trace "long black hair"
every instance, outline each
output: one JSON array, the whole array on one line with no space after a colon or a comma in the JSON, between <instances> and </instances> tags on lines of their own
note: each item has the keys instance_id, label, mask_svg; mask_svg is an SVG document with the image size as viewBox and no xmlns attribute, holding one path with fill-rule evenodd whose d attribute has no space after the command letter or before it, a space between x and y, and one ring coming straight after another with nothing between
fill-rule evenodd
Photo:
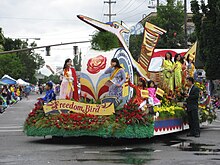
<instances>
[{"instance_id":1,"label":"long black hair","mask_svg":"<svg viewBox=\"0 0 220 165\"><path fill-rule=\"evenodd\" d=\"M67 68L67 64L71 59L69 57L67 60L66 58L63 68L63 70Z\"/></svg>"},{"instance_id":2,"label":"long black hair","mask_svg":"<svg viewBox=\"0 0 220 165\"><path fill-rule=\"evenodd\" d=\"M112 58L111 62L116 62L116 66L114 67L122 68L119 63L119 60L116 58Z\"/></svg>"},{"instance_id":3,"label":"long black hair","mask_svg":"<svg viewBox=\"0 0 220 165\"><path fill-rule=\"evenodd\" d=\"M188 54L187 59L186 59L189 64L190 57L190 54ZM191 63L193 63L194 65L194 63L193 59Z\"/></svg>"},{"instance_id":4,"label":"long black hair","mask_svg":"<svg viewBox=\"0 0 220 165\"><path fill-rule=\"evenodd\" d=\"M140 76L139 81L143 82L142 83L142 88L145 89L146 87L146 82L145 78L141 77Z\"/></svg>"},{"instance_id":5,"label":"long black hair","mask_svg":"<svg viewBox=\"0 0 220 165\"><path fill-rule=\"evenodd\" d=\"M179 56L180 56L180 60L179 60L182 64L181 59L182 59L180 54L178 53L177 53L174 58L174 62L176 62L178 57Z\"/></svg>"},{"instance_id":6,"label":"long black hair","mask_svg":"<svg viewBox=\"0 0 220 165\"><path fill-rule=\"evenodd\" d=\"M171 55L170 56L170 60L173 64L172 57L172 56L171 52L167 51L169 52L166 52L165 56L165 60L167 60L167 54Z\"/></svg>"},{"instance_id":7,"label":"long black hair","mask_svg":"<svg viewBox=\"0 0 220 165\"><path fill-rule=\"evenodd\" d=\"M148 81L148 88L152 88L150 86L152 82L154 84L154 88L157 88L157 86L156 86L154 81L153 80L149 80L151 81Z\"/></svg>"}]
</instances>

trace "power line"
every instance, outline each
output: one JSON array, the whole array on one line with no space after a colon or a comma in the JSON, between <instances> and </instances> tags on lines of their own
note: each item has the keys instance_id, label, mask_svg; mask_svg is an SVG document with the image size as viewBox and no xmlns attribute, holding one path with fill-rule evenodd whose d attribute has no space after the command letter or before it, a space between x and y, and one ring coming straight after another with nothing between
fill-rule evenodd
<instances>
[{"instance_id":1,"label":"power line","mask_svg":"<svg viewBox=\"0 0 220 165\"><path fill-rule=\"evenodd\" d=\"M136 7L134 7L136 8L128 12L123 14L123 15L127 15L125 17L121 18L121 20L122 20L133 17L137 15L141 14L145 12L146 13L147 12L146 9L142 11L137 13L138 14L134 14L134 11L138 10L138 7L139 9L142 5L143 7L143 4L147 1L145 0L143 2ZM128 14L131 13L133 14L129 16ZM120 17L118 18L120 19Z\"/></svg>"},{"instance_id":2,"label":"power line","mask_svg":"<svg viewBox=\"0 0 220 165\"><path fill-rule=\"evenodd\" d=\"M144 1L132 10L131 10L128 12L122 14L128 14L136 10L142 6L145 2L147 0L144 0Z\"/></svg>"},{"instance_id":3,"label":"power line","mask_svg":"<svg viewBox=\"0 0 220 165\"><path fill-rule=\"evenodd\" d=\"M133 0L131 0L126 4L128 5L126 5L118 11L116 12L117 14L126 9L127 7ZM134 0L134 2L135 2L135 1Z\"/></svg>"},{"instance_id":4,"label":"power line","mask_svg":"<svg viewBox=\"0 0 220 165\"><path fill-rule=\"evenodd\" d=\"M145 9L144 11L137 13L137 14L126 17L125 17L120 20L123 20L128 19L140 14L144 14L142 13L147 11Z\"/></svg>"},{"instance_id":5,"label":"power line","mask_svg":"<svg viewBox=\"0 0 220 165\"><path fill-rule=\"evenodd\" d=\"M108 1L104 1L104 3L108 3L109 7L109 13L108 14L104 14L104 16L108 16L109 18L109 22L111 22L111 18L112 16L116 16L116 14L112 14L111 7L112 3L116 3L116 1L112 1L110 0Z\"/></svg>"}]
</instances>

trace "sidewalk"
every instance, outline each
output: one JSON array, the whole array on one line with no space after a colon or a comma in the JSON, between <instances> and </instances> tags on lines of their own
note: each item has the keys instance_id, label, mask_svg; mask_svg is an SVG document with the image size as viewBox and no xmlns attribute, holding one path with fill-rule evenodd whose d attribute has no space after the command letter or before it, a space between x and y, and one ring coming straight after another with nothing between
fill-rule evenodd
<instances>
[{"instance_id":1,"label":"sidewalk","mask_svg":"<svg viewBox=\"0 0 220 165\"><path fill-rule=\"evenodd\" d=\"M37 98L41 95L32 94L30 96L29 94L29 99L24 98L20 101L19 101L15 104L8 106L8 108L1 114L0 115L0 127L9 126L9 122L10 124L10 126L23 126L25 120L30 111L34 108L34 103L37 102Z\"/></svg>"}]
</instances>

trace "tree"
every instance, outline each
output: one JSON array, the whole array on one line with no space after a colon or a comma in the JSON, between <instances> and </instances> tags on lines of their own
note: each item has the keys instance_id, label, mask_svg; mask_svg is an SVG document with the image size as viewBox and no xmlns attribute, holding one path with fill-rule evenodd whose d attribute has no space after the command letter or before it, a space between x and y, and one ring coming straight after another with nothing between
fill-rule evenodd
<instances>
[{"instance_id":1,"label":"tree","mask_svg":"<svg viewBox=\"0 0 220 165\"><path fill-rule=\"evenodd\" d=\"M151 18L150 21L151 23L156 25L157 26L166 30L168 32L161 36L161 37L157 45L157 48L184 48L184 32L183 28L184 22L184 9L182 3L182 2L174 0L167 0L167 4L165 5L160 5L157 9L157 16Z\"/></svg>"},{"instance_id":2,"label":"tree","mask_svg":"<svg viewBox=\"0 0 220 165\"><path fill-rule=\"evenodd\" d=\"M193 0L191 3L192 12L194 13L193 20L195 24L196 28L196 34L198 42L198 49L197 53L198 59L202 61L204 65L204 70L205 68L207 78L211 80L220 79L220 69L219 65L220 61L220 9L220 1L218 0L209 0L207 6L202 0L200 6L197 0Z\"/></svg>"},{"instance_id":3,"label":"tree","mask_svg":"<svg viewBox=\"0 0 220 165\"><path fill-rule=\"evenodd\" d=\"M8 60L4 61L4 66L1 65L0 68L2 72L2 74L9 74L9 72L11 76L15 78L21 78L28 81L32 83L36 83L36 79L34 75L35 75L36 70L37 70L44 66L45 62L43 58L32 50L33 51L23 51L15 53L9 54L7 54L2 57L3 59L7 59ZM28 47L28 43L19 39L12 40L11 38L4 38L4 41L3 46L5 51L10 50L14 50L18 49L27 48ZM12 72L5 68L12 68L10 69L16 68L20 68L19 72L15 73L16 72ZM9 61L14 61L14 59L15 59L19 62L15 63L16 62L12 63L14 64L13 67L7 63L9 63ZM36 43L34 43L30 44L31 47L35 47L37 46ZM22 66L21 68L20 66L20 62ZM4 57L7 56L9 57Z\"/></svg>"},{"instance_id":4,"label":"tree","mask_svg":"<svg viewBox=\"0 0 220 165\"><path fill-rule=\"evenodd\" d=\"M92 40L92 44L91 42L92 48L92 49L99 50L108 51L114 48L118 48L120 45L118 40L116 36L113 34L109 32L101 31L97 32L96 32L94 36L93 34Z\"/></svg>"},{"instance_id":5,"label":"tree","mask_svg":"<svg viewBox=\"0 0 220 165\"><path fill-rule=\"evenodd\" d=\"M60 82L60 76L56 75L50 75L49 77L45 77L41 82L42 83L46 83L50 81L51 81L56 84L59 84Z\"/></svg>"},{"instance_id":6,"label":"tree","mask_svg":"<svg viewBox=\"0 0 220 165\"><path fill-rule=\"evenodd\" d=\"M130 36L129 49L134 59L137 61L140 55L141 50L141 46L143 39L143 35L142 33L138 35L132 35Z\"/></svg>"},{"instance_id":7,"label":"tree","mask_svg":"<svg viewBox=\"0 0 220 165\"><path fill-rule=\"evenodd\" d=\"M5 74L9 74L11 76L16 79L21 78L20 75L24 74L23 73L24 67L22 63L18 57L14 54L7 54L3 55L0 55L0 77L4 76Z\"/></svg>"}]
</instances>

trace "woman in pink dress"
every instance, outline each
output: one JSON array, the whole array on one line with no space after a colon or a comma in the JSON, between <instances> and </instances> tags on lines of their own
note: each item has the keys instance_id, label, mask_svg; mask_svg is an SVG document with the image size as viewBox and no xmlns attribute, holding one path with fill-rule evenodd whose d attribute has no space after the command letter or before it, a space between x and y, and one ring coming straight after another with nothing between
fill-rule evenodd
<instances>
[{"instance_id":1,"label":"woman in pink dress","mask_svg":"<svg viewBox=\"0 0 220 165\"><path fill-rule=\"evenodd\" d=\"M61 81L60 94L59 99L74 99L75 101L79 101L78 89L77 84L77 79L76 72L74 68L72 68L72 60L70 59L66 59L64 64L63 71L64 71L63 76L62 83Z\"/></svg>"},{"instance_id":2,"label":"woman in pink dress","mask_svg":"<svg viewBox=\"0 0 220 165\"><path fill-rule=\"evenodd\" d=\"M148 88L147 89L149 93L149 97L148 100L149 104L153 105L153 106L162 104L160 102L160 101L156 96L156 90L154 81L150 80L148 83Z\"/></svg>"}]
</instances>

